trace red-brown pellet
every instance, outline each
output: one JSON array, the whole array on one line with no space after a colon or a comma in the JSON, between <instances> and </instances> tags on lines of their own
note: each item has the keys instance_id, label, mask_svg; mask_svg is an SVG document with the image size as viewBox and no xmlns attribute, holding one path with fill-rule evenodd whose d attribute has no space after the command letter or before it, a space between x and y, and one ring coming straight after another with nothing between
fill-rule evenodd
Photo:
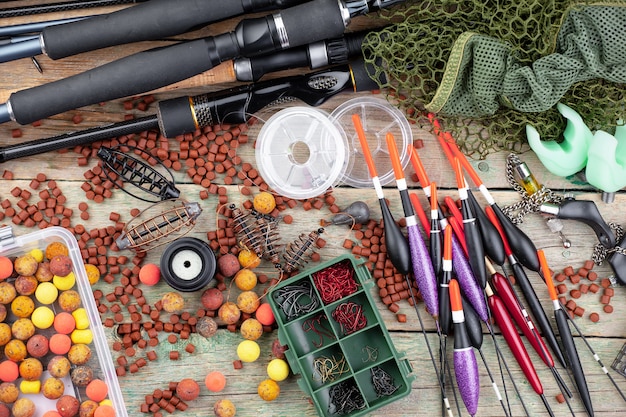
<instances>
[{"instance_id":1,"label":"red-brown pellet","mask_svg":"<svg viewBox=\"0 0 626 417\"><path fill-rule=\"evenodd\" d=\"M190 343L185 347L185 351L189 353L194 353L195 351L195 346L192 344Z\"/></svg>"},{"instance_id":2,"label":"red-brown pellet","mask_svg":"<svg viewBox=\"0 0 626 417\"><path fill-rule=\"evenodd\" d=\"M599 321L600 319L600 317L598 313L594 312L589 315L589 319L594 323Z\"/></svg>"},{"instance_id":3,"label":"red-brown pellet","mask_svg":"<svg viewBox=\"0 0 626 417\"><path fill-rule=\"evenodd\" d=\"M179 352L177 351L170 351L169 356L170 360L178 360L179 358Z\"/></svg>"},{"instance_id":4,"label":"red-brown pellet","mask_svg":"<svg viewBox=\"0 0 626 417\"><path fill-rule=\"evenodd\" d=\"M574 269L572 266L567 266L563 271L564 274L568 276L571 276L575 274Z\"/></svg>"},{"instance_id":5,"label":"red-brown pellet","mask_svg":"<svg viewBox=\"0 0 626 417\"><path fill-rule=\"evenodd\" d=\"M598 284L594 283L593 282L590 286L589 284L589 291L594 294L598 292L600 287Z\"/></svg>"},{"instance_id":6,"label":"red-brown pellet","mask_svg":"<svg viewBox=\"0 0 626 417\"><path fill-rule=\"evenodd\" d=\"M234 360L233 363L233 368L237 370L242 369L243 367L243 362L240 360Z\"/></svg>"},{"instance_id":7,"label":"red-brown pellet","mask_svg":"<svg viewBox=\"0 0 626 417\"><path fill-rule=\"evenodd\" d=\"M570 291L570 296L575 299L577 299L581 297L581 291L575 289Z\"/></svg>"},{"instance_id":8,"label":"red-brown pellet","mask_svg":"<svg viewBox=\"0 0 626 417\"><path fill-rule=\"evenodd\" d=\"M563 394L561 393L560 393L556 395L556 399L558 403L563 403L565 402L565 398Z\"/></svg>"},{"instance_id":9,"label":"red-brown pellet","mask_svg":"<svg viewBox=\"0 0 626 417\"><path fill-rule=\"evenodd\" d=\"M584 263L583 267L589 271L595 266L595 264L593 260L588 260Z\"/></svg>"},{"instance_id":10,"label":"red-brown pellet","mask_svg":"<svg viewBox=\"0 0 626 417\"><path fill-rule=\"evenodd\" d=\"M603 294L607 296L612 297L614 296L614 289L609 287L604 289Z\"/></svg>"},{"instance_id":11,"label":"red-brown pellet","mask_svg":"<svg viewBox=\"0 0 626 417\"><path fill-rule=\"evenodd\" d=\"M608 304L606 305L604 305L603 310L604 312L609 314L613 312L614 309L612 305Z\"/></svg>"},{"instance_id":12,"label":"red-brown pellet","mask_svg":"<svg viewBox=\"0 0 626 417\"><path fill-rule=\"evenodd\" d=\"M578 284L580 281L581 280L581 276L577 274L574 274L570 276L570 282L574 284Z\"/></svg>"},{"instance_id":13,"label":"red-brown pellet","mask_svg":"<svg viewBox=\"0 0 626 417\"><path fill-rule=\"evenodd\" d=\"M587 276L587 279L591 281L596 281L598 277L598 274L596 272L592 271L590 271Z\"/></svg>"},{"instance_id":14,"label":"red-brown pellet","mask_svg":"<svg viewBox=\"0 0 626 417\"><path fill-rule=\"evenodd\" d=\"M600 285L604 288L607 288L611 286L611 283L609 279L607 278L603 278L601 281Z\"/></svg>"},{"instance_id":15,"label":"red-brown pellet","mask_svg":"<svg viewBox=\"0 0 626 417\"><path fill-rule=\"evenodd\" d=\"M573 311L573 313L577 316L582 317L584 314L584 308L577 306Z\"/></svg>"},{"instance_id":16,"label":"red-brown pellet","mask_svg":"<svg viewBox=\"0 0 626 417\"><path fill-rule=\"evenodd\" d=\"M406 314L397 314L396 317L397 317L397 321L401 323L406 323L407 319L407 318Z\"/></svg>"}]
</instances>

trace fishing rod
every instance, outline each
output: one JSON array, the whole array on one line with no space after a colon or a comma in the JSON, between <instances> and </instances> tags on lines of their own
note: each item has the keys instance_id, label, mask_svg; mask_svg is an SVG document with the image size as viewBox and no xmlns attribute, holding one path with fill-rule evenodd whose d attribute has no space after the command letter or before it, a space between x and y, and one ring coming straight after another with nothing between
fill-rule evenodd
<instances>
[{"instance_id":1,"label":"fishing rod","mask_svg":"<svg viewBox=\"0 0 626 417\"><path fill-rule=\"evenodd\" d=\"M136 42L158 40L195 30L205 25L248 13L286 8L301 3L306 0L235 0L210 2L206 1L201 2L194 0L154 0L144 1L137 5L109 13L95 16L87 21L80 21L43 28L38 39L25 46L22 58L43 54L54 60L107 47L121 45ZM88 4L92 7L117 4L136 3L135 1L101 1L75 2L76 7L79 3ZM62 8L65 3L49 5L48 10ZM0 17L10 17L2 14L12 14L10 11L0 11Z\"/></svg>"},{"instance_id":2,"label":"fishing rod","mask_svg":"<svg viewBox=\"0 0 626 417\"><path fill-rule=\"evenodd\" d=\"M6 103L0 105L0 123L14 121L20 124L27 124L69 110L97 103L136 95L172 84L208 70L225 61L242 56L253 56L303 45L324 39L341 36L353 17L394 4L403 0L391 0L369 3L365 0L354 1L316 0L289 8L273 14L258 18L243 19L233 31L214 36L145 51L135 54L70 77L13 93Z\"/></svg>"},{"instance_id":3,"label":"fishing rod","mask_svg":"<svg viewBox=\"0 0 626 417\"><path fill-rule=\"evenodd\" d=\"M7 146L0 148L0 163L19 158L57 150L86 145L94 142L137 133L148 130L159 130L164 136L172 138L185 133L193 132L197 129L219 123L244 123L256 112L277 101L300 100L312 106L318 106L330 98L344 91L368 91L377 88L377 84L369 76L365 62L360 58L351 63L303 75L284 77L190 97L186 96L163 101L157 103L157 114L89 129Z\"/></svg>"},{"instance_id":4,"label":"fishing rod","mask_svg":"<svg viewBox=\"0 0 626 417\"><path fill-rule=\"evenodd\" d=\"M242 57L224 62L212 69L177 83L172 84L154 92L166 90L186 89L224 83L237 82L256 82L266 74L288 69L307 67L312 70L347 63L353 58L362 54L361 46L364 38L371 30L347 33L340 37L312 43L308 45L253 57ZM0 57L4 54L11 54L17 46L3 46L6 41L0 39ZM13 89L0 90L0 96L4 99L9 97ZM32 84L22 86L25 88L40 85L31 79Z\"/></svg>"},{"instance_id":5,"label":"fishing rod","mask_svg":"<svg viewBox=\"0 0 626 417\"><path fill-rule=\"evenodd\" d=\"M262 78L265 74L293 68L308 67L312 69L318 69L327 66L347 63L350 58L362 53L361 47L365 37L370 31L369 30L348 33L341 37L315 42L302 47L288 49L271 54L253 57L241 57L231 61L233 78L222 81L227 82L238 81L242 82L257 81Z\"/></svg>"},{"instance_id":6,"label":"fishing rod","mask_svg":"<svg viewBox=\"0 0 626 417\"><path fill-rule=\"evenodd\" d=\"M39 34L45 27L55 25L68 23L89 18L94 16L80 16L82 17L77 17L58 19L39 22L26 23L14 25L2 26L0 28L0 37L9 37L18 35L31 34L39 37ZM2 13L1 9L0 13Z\"/></svg>"},{"instance_id":7,"label":"fishing rod","mask_svg":"<svg viewBox=\"0 0 626 417\"><path fill-rule=\"evenodd\" d=\"M32 5L0 9L0 18L9 18L47 13L64 12L74 10L130 4L144 2L149 0L76 0L64 2L37 5Z\"/></svg>"}]
</instances>

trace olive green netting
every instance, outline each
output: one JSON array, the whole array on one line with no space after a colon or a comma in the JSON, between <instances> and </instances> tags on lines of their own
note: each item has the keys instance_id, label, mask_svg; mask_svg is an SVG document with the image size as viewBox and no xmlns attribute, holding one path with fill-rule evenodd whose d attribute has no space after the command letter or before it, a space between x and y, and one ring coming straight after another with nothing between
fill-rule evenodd
<instances>
[{"instance_id":1,"label":"olive green netting","mask_svg":"<svg viewBox=\"0 0 626 417\"><path fill-rule=\"evenodd\" d=\"M523 65L530 65L539 59L553 53L565 13L574 5L585 5L582 1L542 0L491 1L487 0L414 0L401 7L386 12L381 16L392 24L387 29L369 34L364 43L363 50L365 58L374 68L373 78L378 80L381 72L385 72L388 82L383 86L418 125L430 129L424 106L432 101L441 85L453 45L463 33L472 32L504 42L512 56ZM477 154L482 157L493 150L522 151L528 149L525 134L526 123L534 125L544 140L560 140L566 122L553 105L545 111L520 111L502 107L491 116L478 116L438 115L468 154ZM626 85L595 79L575 82L559 101L579 112L591 129L601 129L612 132L617 120L626 118L623 102ZM493 55L502 54L502 61L509 59L498 49L493 47ZM463 79L463 83L472 84L475 79ZM626 5L619 1L610 4ZM624 31L623 27L614 30Z\"/></svg>"}]
</instances>

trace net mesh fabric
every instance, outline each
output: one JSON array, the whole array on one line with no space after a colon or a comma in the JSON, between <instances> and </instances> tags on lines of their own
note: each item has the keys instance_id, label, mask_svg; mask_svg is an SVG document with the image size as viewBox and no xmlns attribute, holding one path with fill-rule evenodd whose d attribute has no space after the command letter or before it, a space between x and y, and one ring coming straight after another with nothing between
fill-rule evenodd
<instances>
[{"instance_id":1,"label":"net mesh fabric","mask_svg":"<svg viewBox=\"0 0 626 417\"><path fill-rule=\"evenodd\" d=\"M559 140L567 122L553 106L559 101L575 109L591 129L614 130L617 120L626 118L623 101L626 88L626 32L622 26L626 16L626 1L615 1L602 3L556 0L485 1L481 0L414 0L381 15L392 24L381 31L368 34L363 47L364 56L374 69L373 78L378 79L381 72L386 72L388 81L384 86L411 118L424 128L429 128L426 109L435 110L466 153L481 157L494 150L523 151L528 149L525 137L525 124L533 124L544 140Z\"/></svg>"}]
</instances>

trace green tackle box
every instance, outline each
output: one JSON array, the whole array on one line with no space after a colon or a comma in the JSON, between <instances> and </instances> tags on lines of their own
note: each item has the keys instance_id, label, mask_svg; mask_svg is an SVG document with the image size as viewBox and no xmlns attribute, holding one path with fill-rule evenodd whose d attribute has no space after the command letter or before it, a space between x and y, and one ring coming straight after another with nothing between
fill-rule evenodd
<instances>
[{"instance_id":1,"label":"green tackle box","mask_svg":"<svg viewBox=\"0 0 626 417\"><path fill-rule=\"evenodd\" d=\"M319 416L360 416L384 406L409 394L414 376L409 375L412 371L409 361L401 358L394 346L372 297L370 289L374 286L371 276L363 262L359 262L350 254L345 254L307 270L276 285L269 293L269 301L277 322L279 341L288 347L285 353L288 362L294 374L299 375L298 384L311 398ZM334 279L331 286L328 280L332 274Z\"/></svg>"}]
</instances>

